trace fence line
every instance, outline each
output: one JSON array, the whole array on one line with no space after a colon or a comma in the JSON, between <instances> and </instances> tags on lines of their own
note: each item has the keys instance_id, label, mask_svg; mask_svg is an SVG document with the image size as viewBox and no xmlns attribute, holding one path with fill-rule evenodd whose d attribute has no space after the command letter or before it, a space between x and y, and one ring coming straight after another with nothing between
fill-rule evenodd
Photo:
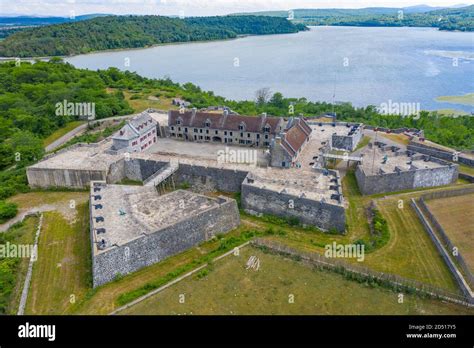
<instances>
[{"instance_id":1,"label":"fence line","mask_svg":"<svg viewBox=\"0 0 474 348\"><path fill-rule=\"evenodd\" d=\"M464 275L465 275L470 286L474 288L474 277L470 269L461 253L457 247L452 243L444 229L437 220L436 218L429 209L424 200L420 197L419 204L425 216L438 233L441 238L441 241L444 245L446 249L456 260L459 264L463 271ZM457 249L456 255L452 252Z\"/></svg>"},{"instance_id":2,"label":"fence line","mask_svg":"<svg viewBox=\"0 0 474 348\"><path fill-rule=\"evenodd\" d=\"M366 267L350 264L340 260L331 259L317 253L310 253L294 249L278 242L257 238L250 243L253 245L286 256L317 266L323 269L327 269L347 276L358 277L368 281L373 281L392 288L403 290L406 292L413 292L430 296L431 297L445 300L469 307L473 307L474 303L471 298L450 292L438 287L392 274L375 271Z\"/></svg>"},{"instance_id":3,"label":"fence line","mask_svg":"<svg viewBox=\"0 0 474 348\"><path fill-rule=\"evenodd\" d=\"M33 266L34 262L37 260L38 254L38 246L39 238L41 231L43 219L43 215L41 213L35 237L33 252L30 258L26 277L24 283L21 296L18 310L17 315L23 315L25 309L32 276Z\"/></svg>"}]
</instances>

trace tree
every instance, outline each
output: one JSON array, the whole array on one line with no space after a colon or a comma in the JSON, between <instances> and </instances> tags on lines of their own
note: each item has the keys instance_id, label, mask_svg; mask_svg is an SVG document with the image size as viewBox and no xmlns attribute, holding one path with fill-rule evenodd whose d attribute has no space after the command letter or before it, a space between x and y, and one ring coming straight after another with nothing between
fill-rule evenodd
<instances>
[{"instance_id":1,"label":"tree","mask_svg":"<svg viewBox=\"0 0 474 348\"><path fill-rule=\"evenodd\" d=\"M271 93L269 88L267 86L256 91L256 103L260 106L261 106L267 103L270 98Z\"/></svg>"}]
</instances>

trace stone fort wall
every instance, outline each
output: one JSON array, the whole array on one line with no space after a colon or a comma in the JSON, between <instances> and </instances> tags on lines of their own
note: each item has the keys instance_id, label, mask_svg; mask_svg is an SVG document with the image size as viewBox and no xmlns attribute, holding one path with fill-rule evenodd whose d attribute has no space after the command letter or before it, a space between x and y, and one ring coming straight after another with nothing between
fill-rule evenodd
<instances>
[{"instance_id":1,"label":"stone fort wall","mask_svg":"<svg viewBox=\"0 0 474 348\"><path fill-rule=\"evenodd\" d=\"M359 188L362 194L367 195L380 193L393 192L411 189L427 187L432 187L446 185L456 182L458 175L458 165L453 165L444 167L425 169L420 169L395 173L389 173L374 175L368 175L358 166L355 173Z\"/></svg>"},{"instance_id":2,"label":"stone fort wall","mask_svg":"<svg viewBox=\"0 0 474 348\"><path fill-rule=\"evenodd\" d=\"M175 181L179 184L187 183L189 184L198 191L215 191L215 190L223 192L241 192L241 185L248 173L248 171L228 169L216 167L210 167L186 164L179 164L179 168L175 175Z\"/></svg>"},{"instance_id":3,"label":"stone fort wall","mask_svg":"<svg viewBox=\"0 0 474 348\"><path fill-rule=\"evenodd\" d=\"M88 187L91 181L101 181L106 180L107 172L100 170L84 170L62 169L36 168L29 167L26 172L28 180L29 186L33 188L41 188L62 187L82 189Z\"/></svg>"},{"instance_id":4,"label":"stone fort wall","mask_svg":"<svg viewBox=\"0 0 474 348\"><path fill-rule=\"evenodd\" d=\"M323 230L329 230L333 228L342 233L345 231L345 210L343 206L330 204L292 195L250 185L244 182L242 185L242 194L241 192L242 207L247 211L251 213L261 213L278 216L286 218L297 218L301 224L316 226ZM290 208L290 201L292 201L291 206L294 208Z\"/></svg>"},{"instance_id":5,"label":"stone fort wall","mask_svg":"<svg viewBox=\"0 0 474 348\"><path fill-rule=\"evenodd\" d=\"M240 219L236 200L218 197L219 206L210 209L196 216L191 216L163 229L151 234L142 236L120 246L115 246L93 256L92 264L93 272L93 286L97 287L113 280L120 275L125 275L161 261L166 258L179 253L210 239L218 234L226 233L240 225ZM93 231L91 231L92 250L96 249L93 240Z\"/></svg>"},{"instance_id":6,"label":"stone fort wall","mask_svg":"<svg viewBox=\"0 0 474 348\"><path fill-rule=\"evenodd\" d=\"M407 149L411 151L424 154L445 160L449 161L453 161L455 153L452 151L444 150L433 146L429 146L429 145L411 141L408 146ZM457 162L474 168L474 159L466 156L462 153L458 154Z\"/></svg>"}]
</instances>

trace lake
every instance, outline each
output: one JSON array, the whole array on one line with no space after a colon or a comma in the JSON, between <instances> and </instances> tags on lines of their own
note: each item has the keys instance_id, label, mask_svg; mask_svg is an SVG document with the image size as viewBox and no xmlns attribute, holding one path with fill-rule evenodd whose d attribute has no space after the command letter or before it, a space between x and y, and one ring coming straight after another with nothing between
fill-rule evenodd
<instances>
[{"instance_id":1,"label":"lake","mask_svg":"<svg viewBox=\"0 0 474 348\"><path fill-rule=\"evenodd\" d=\"M77 67L96 70L111 67L133 71L150 78L169 77L178 83L191 82L230 99L254 99L256 90L267 86L273 92L278 91L289 97L304 97L313 101L350 101L356 106L375 105L379 106L383 103L420 103L421 108L427 110L451 108L473 111L473 106L436 102L435 97L461 95L474 92L474 33L444 32L429 28L369 28L347 27L311 27L310 31L293 34L262 36L252 36L226 41L166 45L143 49L102 52L72 57L65 59Z\"/></svg>"}]
</instances>

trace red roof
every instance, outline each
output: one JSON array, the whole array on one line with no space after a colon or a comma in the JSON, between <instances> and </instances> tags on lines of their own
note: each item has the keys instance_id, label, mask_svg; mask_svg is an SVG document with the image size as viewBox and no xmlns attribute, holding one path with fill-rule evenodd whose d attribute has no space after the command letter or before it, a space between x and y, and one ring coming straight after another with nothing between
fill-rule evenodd
<instances>
[{"instance_id":1,"label":"red roof","mask_svg":"<svg viewBox=\"0 0 474 348\"><path fill-rule=\"evenodd\" d=\"M308 124L302 118L298 118L291 124L290 128L286 130L286 132L283 137L281 143L283 147L288 153L293 158L297 152L298 153L305 142L308 140L312 130Z\"/></svg>"},{"instance_id":2,"label":"red roof","mask_svg":"<svg viewBox=\"0 0 474 348\"><path fill-rule=\"evenodd\" d=\"M240 131L239 127L242 123L245 126L244 131L258 133L263 132L264 127L268 125L270 128L270 134L276 134L280 132L280 124L284 121L278 117L270 117L262 115L256 116L247 116L231 114L225 114L209 112L202 112L200 111L193 113L193 111L186 111L182 113L176 110L172 110L169 114L169 126L176 125L180 118L182 126L202 128L206 127L206 121L210 122L209 129L215 129L235 131Z\"/></svg>"}]
</instances>

